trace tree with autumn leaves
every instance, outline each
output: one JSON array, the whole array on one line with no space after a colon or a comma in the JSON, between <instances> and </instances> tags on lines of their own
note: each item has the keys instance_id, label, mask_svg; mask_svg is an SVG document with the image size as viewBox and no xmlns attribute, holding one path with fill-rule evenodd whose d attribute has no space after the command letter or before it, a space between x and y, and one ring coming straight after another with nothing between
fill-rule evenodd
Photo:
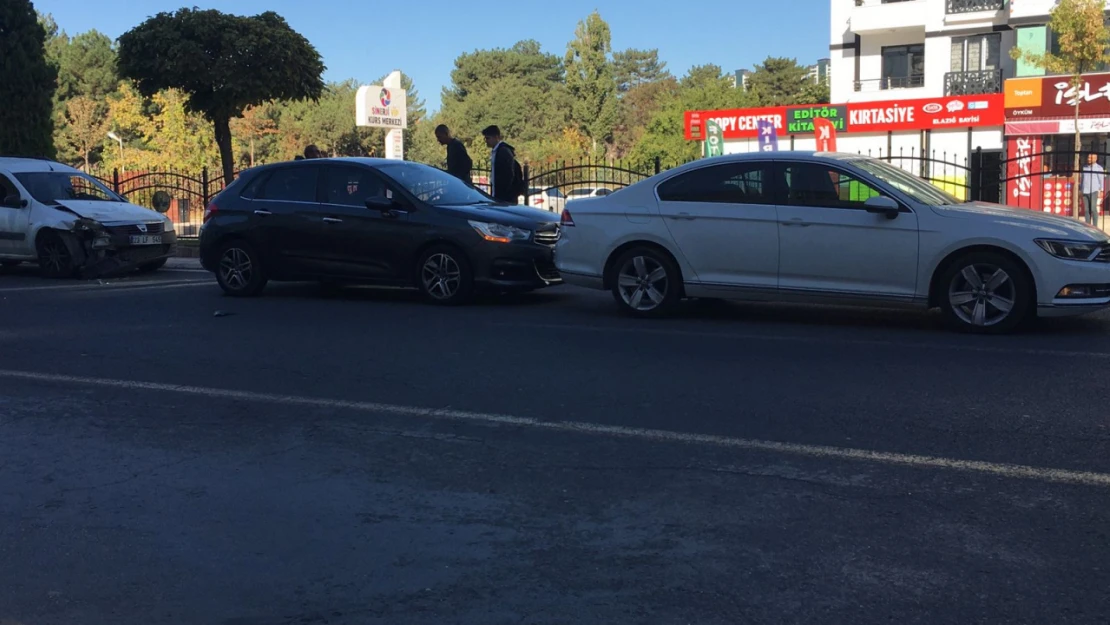
<instances>
[{"instance_id":1,"label":"tree with autumn leaves","mask_svg":"<svg viewBox=\"0 0 1110 625\"><path fill-rule=\"evenodd\" d=\"M1072 217L1078 217L1080 204L1081 138L1079 119L1082 99L1079 95L1082 91L1085 73L1096 70L1110 61L1110 33L1105 22L1106 0L1060 0L1051 11L1049 27L1058 40L1059 53L1023 50L1015 47L1011 52L1011 57L1016 60L1023 60L1050 73L1066 75L1070 77L1071 86L1075 94L1074 103L1074 151L1072 193Z\"/></svg>"}]
</instances>

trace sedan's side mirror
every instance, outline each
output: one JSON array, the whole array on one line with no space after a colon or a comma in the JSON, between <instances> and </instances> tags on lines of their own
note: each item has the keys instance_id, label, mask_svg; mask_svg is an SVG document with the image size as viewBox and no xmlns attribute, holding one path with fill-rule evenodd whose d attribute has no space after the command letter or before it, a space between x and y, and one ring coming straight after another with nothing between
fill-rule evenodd
<instances>
[{"instance_id":1,"label":"sedan's side mirror","mask_svg":"<svg viewBox=\"0 0 1110 625\"><path fill-rule=\"evenodd\" d=\"M894 199L884 196L874 196L867 199L864 204L867 212L871 213L884 215L889 219L896 219L900 211L900 206Z\"/></svg>"},{"instance_id":2,"label":"sedan's side mirror","mask_svg":"<svg viewBox=\"0 0 1110 625\"><path fill-rule=\"evenodd\" d=\"M5 196L0 204L4 207L11 208L26 208L29 203L16 194Z\"/></svg>"}]
</instances>

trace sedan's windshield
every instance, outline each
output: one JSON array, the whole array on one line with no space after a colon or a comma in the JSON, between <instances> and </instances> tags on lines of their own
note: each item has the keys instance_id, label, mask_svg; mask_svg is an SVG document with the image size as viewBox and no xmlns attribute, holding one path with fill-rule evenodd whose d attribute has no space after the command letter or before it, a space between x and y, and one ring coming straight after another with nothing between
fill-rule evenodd
<instances>
[{"instance_id":1,"label":"sedan's windshield","mask_svg":"<svg viewBox=\"0 0 1110 625\"><path fill-rule=\"evenodd\" d=\"M429 166L411 163L392 163L378 166L379 170L391 178L423 202L435 205L460 205L495 202L491 197L468 185L458 178L440 170Z\"/></svg>"},{"instance_id":2,"label":"sedan's windshield","mask_svg":"<svg viewBox=\"0 0 1110 625\"><path fill-rule=\"evenodd\" d=\"M959 199L947 193L930 183L899 168L879 160L869 158L851 159L851 164L868 173L904 193L919 203L932 206L950 205L963 203Z\"/></svg>"},{"instance_id":3,"label":"sedan's windshield","mask_svg":"<svg viewBox=\"0 0 1110 625\"><path fill-rule=\"evenodd\" d=\"M37 201L44 204L53 205L65 200L122 201L122 199L95 179L83 173L59 172L26 172L14 174L17 179Z\"/></svg>"}]
</instances>

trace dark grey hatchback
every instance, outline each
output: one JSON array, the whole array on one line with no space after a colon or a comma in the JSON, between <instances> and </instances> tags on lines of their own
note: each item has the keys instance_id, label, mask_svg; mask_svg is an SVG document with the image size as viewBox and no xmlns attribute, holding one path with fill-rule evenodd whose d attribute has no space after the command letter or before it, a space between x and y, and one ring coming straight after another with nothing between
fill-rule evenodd
<instances>
[{"instance_id":1,"label":"dark grey hatchback","mask_svg":"<svg viewBox=\"0 0 1110 625\"><path fill-rule=\"evenodd\" d=\"M456 304L465 302L477 291L527 291L562 283L553 261L553 249L560 236L559 215L518 205L505 205L437 168L403 161L363 158L300 160L246 170L208 205L199 239L202 265L215 274L222 289L231 296L258 295L268 281L313 281L417 287L431 303Z\"/></svg>"}]
</instances>

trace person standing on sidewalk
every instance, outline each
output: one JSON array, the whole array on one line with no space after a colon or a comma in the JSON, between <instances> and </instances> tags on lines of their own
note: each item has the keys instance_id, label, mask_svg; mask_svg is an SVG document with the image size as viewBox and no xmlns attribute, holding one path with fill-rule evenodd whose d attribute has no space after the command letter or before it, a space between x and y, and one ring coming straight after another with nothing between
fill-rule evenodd
<instances>
[{"instance_id":1,"label":"person standing on sidewalk","mask_svg":"<svg viewBox=\"0 0 1110 625\"><path fill-rule=\"evenodd\" d=\"M490 179L491 195L497 200L511 204L516 204L519 196L523 194L523 177L520 165L516 160L514 148L503 141L500 130L496 125L491 125L482 130L487 146L491 148L491 172Z\"/></svg>"},{"instance_id":2,"label":"person standing on sidewalk","mask_svg":"<svg viewBox=\"0 0 1110 625\"><path fill-rule=\"evenodd\" d=\"M1081 192L1085 200L1086 214L1086 220L1088 224L1098 227L1098 212L1100 204L1100 194L1104 191L1106 174L1104 169L1097 161L1097 153L1088 153L1088 166L1083 168L1081 179Z\"/></svg>"},{"instance_id":3,"label":"person standing on sidewalk","mask_svg":"<svg viewBox=\"0 0 1110 625\"><path fill-rule=\"evenodd\" d=\"M473 163L464 144L456 138L452 137L449 128L442 124L436 127L434 133L438 143L446 147L446 169L448 173L460 179L468 184L472 184L471 172Z\"/></svg>"}]
</instances>

